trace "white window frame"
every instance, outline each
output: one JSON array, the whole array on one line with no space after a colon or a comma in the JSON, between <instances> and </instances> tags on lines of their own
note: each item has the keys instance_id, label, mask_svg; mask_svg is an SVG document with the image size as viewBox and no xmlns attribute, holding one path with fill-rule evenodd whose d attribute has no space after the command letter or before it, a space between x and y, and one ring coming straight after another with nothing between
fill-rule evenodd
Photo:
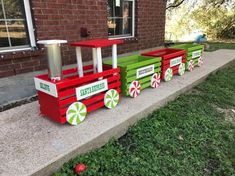
<instances>
[{"instance_id":1,"label":"white window frame","mask_svg":"<svg viewBox=\"0 0 235 176\"><path fill-rule=\"evenodd\" d=\"M0 53L11 52L18 51L29 50L33 48L34 47L36 47L36 42L34 32L35 31L33 25L32 16L31 11L30 4L29 0L24 0L24 7L26 18L26 22L28 31L29 41L30 42L29 45L18 46L10 47L4 47L0 48ZM3 1L2 2L3 4Z\"/></svg>"},{"instance_id":2,"label":"white window frame","mask_svg":"<svg viewBox=\"0 0 235 176\"><path fill-rule=\"evenodd\" d=\"M133 3L133 5L132 9L133 7L132 12L132 35L130 36L126 35L128 36L123 36L123 35L119 37L117 36L115 36L111 37L113 36L109 36L107 37L111 40L114 39L112 40L117 39L123 39L134 38L135 36L135 0L125 0L123 1L128 1Z\"/></svg>"}]
</instances>

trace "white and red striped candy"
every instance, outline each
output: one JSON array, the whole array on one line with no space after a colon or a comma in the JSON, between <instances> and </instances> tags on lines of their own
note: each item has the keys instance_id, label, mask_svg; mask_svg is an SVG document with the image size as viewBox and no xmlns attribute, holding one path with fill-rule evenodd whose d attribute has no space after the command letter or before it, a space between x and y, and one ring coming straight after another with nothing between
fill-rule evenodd
<instances>
[{"instance_id":1,"label":"white and red striped candy","mask_svg":"<svg viewBox=\"0 0 235 176\"><path fill-rule=\"evenodd\" d=\"M187 70L191 72L192 70L193 72L194 66L194 60L190 60L187 65Z\"/></svg>"},{"instance_id":2,"label":"white and red striped candy","mask_svg":"<svg viewBox=\"0 0 235 176\"><path fill-rule=\"evenodd\" d=\"M156 73L155 72L152 76L151 81L151 86L152 88L156 88L159 87L160 83L160 74Z\"/></svg>"},{"instance_id":3,"label":"white and red striped candy","mask_svg":"<svg viewBox=\"0 0 235 176\"><path fill-rule=\"evenodd\" d=\"M203 63L203 58L201 56L198 60L198 66L201 67L202 66L204 62Z\"/></svg>"},{"instance_id":4,"label":"white and red striped candy","mask_svg":"<svg viewBox=\"0 0 235 176\"><path fill-rule=\"evenodd\" d=\"M130 85L129 90L130 96L134 98L136 97L140 94L141 86L139 81L133 81Z\"/></svg>"}]
</instances>

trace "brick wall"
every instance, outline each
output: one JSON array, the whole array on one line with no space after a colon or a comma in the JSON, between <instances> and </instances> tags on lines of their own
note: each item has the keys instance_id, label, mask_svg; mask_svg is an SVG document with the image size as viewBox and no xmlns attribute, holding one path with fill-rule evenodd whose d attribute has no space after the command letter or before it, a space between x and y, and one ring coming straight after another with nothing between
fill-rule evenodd
<instances>
[{"instance_id":1,"label":"brick wall","mask_svg":"<svg viewBox=\"0 0 235 176\"><path fill-rule=\"evenodd\" d=\"M107 0L32 0L32 12L36 30L35 33L37 40L46 39L64 39L70 42L89 39L92 38L107 38ZM136 0L136 34L135 38L125 40L125 44L118 47L118 53L123 53L162 45L164 41L165 19L165 0ZM40 47L34 51L27 51L4 53L0 54L0 77L4 77L22 73L45 69L47 66L45 51ZM75 53L75 49L68 45L63 45L62 50L63 65L71 64L76 62ZM93 34L87 38L80 38L80 27L85 27ZM91 50L86 50L83 52L84 60L89 60L91 55ZM103 55L106 56L110 55L111 49L109 48L103 51Z\"/></svg>"}]
</instances>

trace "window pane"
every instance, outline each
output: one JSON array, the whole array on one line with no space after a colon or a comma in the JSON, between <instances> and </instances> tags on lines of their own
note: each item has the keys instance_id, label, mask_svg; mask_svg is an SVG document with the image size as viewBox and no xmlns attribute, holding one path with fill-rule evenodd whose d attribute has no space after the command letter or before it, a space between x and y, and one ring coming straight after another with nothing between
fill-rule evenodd
<instances>
[{"instance_id":1,"label":"window pane","mask_svg":"<svg viewBox=\"0 0 235 176\"><path fill-rule=\"evenodd\" d=\"M108 4L107 9L108 13L108 17L113 17L114 15L114 3L113 2L115 1L111 0L108 0Z\"/></svg>"},{"instance_id":2,"label":"window pane","mask_svg":"<svg viewBox=\"0 0 235 176\"><path fill-rule=\"evenodd\" d=\"M7 31L6 27L5 22L2 22L1 20L0 25L0 47L9 47L9 45Z\"/></svg>"},{"instance_id":3,"label":"window pane","mask_svg":"<svg viewBox=\"0 0 235 176\"><path fill-rule=\"evenodd\" d=\"M112 37L117 37L132 36L133 22L133 1L119 0L121 2L119 3L118 4L118 0L108 0L108 8L107 6L108 14L108 35Z\"/></svg>"},{"instance_id":4,"label":"window pane","mask_svg":"<svg viewBox=\"0 0 235 176\"><path fill-rule=\"evenodd\" d=\"M123 19L117 19L116 22L115 35L122 35L123 33Z\"/></svg>"},{"instance_id":5,"label":"window pane","mask_svg":"<svg viewBox=\"0 0 235 176\"><path fill-rule=\"evenodd\" d=\"M25 18L24 9L24 5L22 0L3 0L4 4L4 6L7 20L8 19L23 19Z\"/></svg>"},{"instance_id":6,"label":"window pane","mask_svg":"<svg viewBox=\"0 0 235 176\"><path fill-rule=\"evenodd\" d=\"M132 2L128 1L130 2L125 2L124 6L124 10L126 7L128 10L128 16L131 17L132 17L133 11L133 2Z\"/></svg>"},{"instance_id":7,"label":"window pane","mask_svg":"<svg viewBox=\"0 0 235 176\"><path fill-rule=\"evenodd\" d=\"M132 35L132 19L128 19L127 22L124 27L124 34L127 34Z\"/></svg>"},{"instance_id":8,"label":"window pane","mask_svg":"<svg viewBox=\"0 0 235 176\"><path fill-rule=\"evenodd\" d=\"M108 35L111 36L115 35L116 24L114 19L109 19L108 22Z\"/></svg>"},{"instance_id":9,"label":"window pane","mask_svg":"<svg viewBox=\"0 0 235 176\"><path fill-rule=\"evenodd\" d=\"M131 23L132 20L130 19L132 14L132 6L131 2L124 2L123 9L123 33L126 34L131 34L131 26L132 28Z\"/></svg>"},{"instance_id":10,"label":"window pane","mask_svg":"<svg viewBox=\"0 0 235 176\"><path fill-rule=\"evenodd\" d=\"M12 46L28 45L29 42L27 34L27 30L26 26L25 21L10 21L6 24L8 25L9 33L11 41Z\"/></svg>"},{"instance_id":11,"label":"window pane","mask_svg":"<svg viewBox=\"0 0 235 176\"><path fill-rule=\"evenodd\" d=\"M123 2L122 0L120 3L120 6L116 6L118 4L115 4L115 13L115 17L122 17L123 15L122 11L123 12L122 10Z\"/></svg>"}]
</instances>

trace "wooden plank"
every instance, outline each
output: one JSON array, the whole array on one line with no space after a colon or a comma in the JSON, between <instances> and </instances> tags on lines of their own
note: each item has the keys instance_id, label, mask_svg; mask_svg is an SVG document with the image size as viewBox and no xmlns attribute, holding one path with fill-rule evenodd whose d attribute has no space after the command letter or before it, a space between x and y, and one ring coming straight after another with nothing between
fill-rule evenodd
<instances>
[{"instance_id":1,"label":"wooden plank","mask_svg":"<svg viewBox=\"0 0 235 176\"><path fill-rule=\"evenodd\" d=\"M105 101L103 100L106 92L102 92L104 93L101 93L98 95L92 97L88 99L81 101L81 102L85 104L87 108L87 111L88 113L104 106L104 102L102 106L100 105L102 104L98 103L102 101L103 102ZM65 108L60 108L60 110L59 110L62 116L64 116L65 115L68 108L69 107L63 107ZM117 88L112 88L116 90L120 93L120 91L121 91L119 87L115 87ZM97 102L99 105L101 106L97 106ZM73 102L69 103L72 104ZM75 102L77 101L73 101Z\"/></svg>"},{"instance_id":2,"label":"wooden plank","mask_svg":"<svg viewBox=\"0 0 235 176\"><path fill-rule=\"evenodd\" d=\"M111 46L115 44L121 44L125 42L122 40L117 40L101 39L93 39L91 40L87 40L76 42L74 42L70 44L71 46L80 47L84 47L95 48L104 47Z\"/></svg>"},{"instance_id":3,"label":"wooden plank","mask_svg":"<svg viewBox=\"0 0 235 176\"><path fill-rule=\"evenodd\" d=\"M151 59L137 63L129 65L128 64L126 69L129 70L135 69L141 67L147 66L155 63L160 61L160 58L153 58L155 59Z\"/></svg>"},{"instance_id":4,"label":"wooden plank","mask_svg":"<svg viewBox=\"0 0 235 176\"><path fill-rule=\"evenodd\" d=\"M204 50L204 46L202 45L197 45L193 46L189 48L188 47L188 52L192 52L198 50Z\"/></svg>"},{"instance_id":5,"label":"wooden plank","mask_svg":"<svg viewBox=\"0 0 235 176\"><path fill-rule=\"evenodd\" d=\"M163 56L163 60L168 60L178 57L183 56L181 57L186 58L186 50L182 50L183 53L178 54L180 53L174 53Z\"/></svg>"},{"instance_id":6,"label":"wooden plank","mask_svg":"<svg viewBox=\"0 0 235 176\"><path fill-rule=\"evenodd\" d=\"M203 50L204 48L204 46L199 44L177 44L170 47L171 48L184 49L188 52L191 52L197 50Z\"/></svg>"},{"instance_id":7,"label":"wooden plank","mask_svg":"<svg viewBox=\"0 0 235 176\"><path fill-rule=\"evenodd\" d=\"M123 58L118 58L118 64L122 64L128 62L138 60L139 56L140 55L130 55L132 56L121 57Z\"/></svg>"},{"instance_id":8,"label":"wooden plank","mask_svg":"<svg viewBox=\"0 0 235 176\"><path fill-rule=\"evenodd\" d=\"M186 50L179 49L169 48L163 48L165 49L161 49L145 53L141 54L144 56L160 57L162 57L164 59L168 59L179 56L184 55L186 54Z\"/></svg>"},{"instance_id":9,"label":"wooden plank","mask_svg":"<svg viewBox=\"0 0 235 176\"><path fill-rule=\"evenodd\" d=\"M139 81L141 85L141 90L145 88L148 88L145 86L142 87L142 85L150 85L148 87L150 87L151 79L152 75L145 77L137 81ZM129 81L131 82L127 82L124 86L123 84L123 88L126 90L123 92L127 93L125 92L129 90L129 87L132 81Z\"/></svg>"},{"instance_id":10,"label":"wooden plank","mask_svg":"<svg viewBox=\"0 0 235 176\"><path fill-rule=\"evenodd\" d=\"M97 95L92 96L91 98L80 101L83 103L87 106L104 98L105 92L103 92ZM76 96L73 96L73 97L63 100L62 99L59 103L59 108L63 108L62 109L67 107L74 102L77 102L77 100ZM117 85L116 87L117 83L116 85L112 85L112 89L114 89L118 91L120 94L120 89Z\"/></svg>"},{"instance_id":11,"label":"wooden plank","mask_svg":"<svg viewBox=\"0 0 235 176\"><path fill-rule=\"evenodd\" d=\"M175 58L173 58L169 60L163 60L162 63L163 68L164 67L169 65L170 68L170 61L173 59ZM182 59L182 63L185 63L186 62L186 58L184 56Z\"/></svg>"},{"instance_id":12,"label":"wooden plank","mask_svg":"<svg viewBox=\"0 0 235 176\"><path fill-rule=\"evenodd\" d=\"M98 109L104 107L104 101L100 101L92 105L87 107L87 112L89 113Z\"/></svg>"},{"instance_id":13,"label":"wooden plank","mask_svg":"<svg viewBox=\"0 0 235 176\"><path fill-rule=\"evenodd\" d=\"M139 68L135 69L126 71L126 75L127 77L131 76L136 75L137 69L140 69ZM155 70L158 70L161 66L161 63L160 62L155 64L154 65ZM141 67L140 66L140 68L141 68ZM157 72L158 71L156 71L156 72Z\"/></svg>"},{"instance_id":14,"label":"wooden plank","mask_svg":"<svg viewBox=\"0 0 235 176\"><path fill-rule=\"evenodd\" d=\"M138 59L133 60L127 61L123 63L118 63L118 66L121 67L125 67L125 68L129 65L136 63L139 63Z\"/></svg>"},{"instance_id":15,"label":"wooden plank","mask_svg":"<svg viewBox=\"0 0 235 176\"><path fill-rule=\"evenodd\" d=\"M126 82L131 82L137 80L138 80L138 81L142 79L142 78L138 79L136 78L136 74L132 75L130 75L126 78ZM161 68L157 68L153 71L156 73L159 73L161 70ZM142 77L144 78L146 77ZM152 76L152 75L151 74L151 76Z\"/></svg>"},{"instance_id":16,"label":"wooden plank","mask_svg":"<svg viewBox=\"0 0 235 176\"><path fill-rule=\"evenodd\" d=\"M67 89L66 88L81 84L83 84L90 81L97 79L100 77L104 77L106 76L113 75L115 73L119 73L120 71L120 69L118 68L114 69L112 69L104 71L100 73L97 73L85 76L81 78L78 78L70 80L62 81L57 83L57 90L63 89Z\"/></svg>"},{"instance_id":17,"label":"wooden plank","mask_svg":"<svg viewBox=\"0 0 235 176\"><path fill-rule=\"evenodd\" d=\"M162 69L162 73L163 73L170 67L163 67ZM176 70L177 69L178 71L179 65L176 66L172 67L171 68L171 69Z\"/></svg>"},{"instance_id":18,"label":"wooden plank","mask_svg":"<svg viewBox=\"0 0 235 176\"><path fill-rule=\"evenodd\" d=\"M79 84L77 85L73 85L75 86L71 87L68 89L63 90L58 92L58 97L61 99L70 95L75 95L76 91L76 88L87 84ZM112 75L111 77L107 78L108 84L112 83L110 82L119 81L120 79L120 74L115 75L114 76ZM88 82L90 83L94 82L93 80L92 82Z\"/></svg>"}]
</instances>

